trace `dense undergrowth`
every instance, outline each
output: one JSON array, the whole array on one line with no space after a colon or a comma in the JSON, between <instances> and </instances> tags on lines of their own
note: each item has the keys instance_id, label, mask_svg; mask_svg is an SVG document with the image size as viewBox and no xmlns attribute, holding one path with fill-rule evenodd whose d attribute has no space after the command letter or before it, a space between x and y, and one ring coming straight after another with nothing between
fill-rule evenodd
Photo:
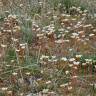
<instances>
[{"instance_id":1,"label":"dense undergrowth","mask_svg":"<svg viewBox=\"0 0 96 96\"><path fill-rule=\"evenodd\" d=\"M42 1L36 0L27 0L29 1L23 0L0 0L0 96L95 96L96 94L96 37L96 11L95 7L96 3L95 0L90 1L88 0L40 0Z\"/></svg>"}]
</instances>

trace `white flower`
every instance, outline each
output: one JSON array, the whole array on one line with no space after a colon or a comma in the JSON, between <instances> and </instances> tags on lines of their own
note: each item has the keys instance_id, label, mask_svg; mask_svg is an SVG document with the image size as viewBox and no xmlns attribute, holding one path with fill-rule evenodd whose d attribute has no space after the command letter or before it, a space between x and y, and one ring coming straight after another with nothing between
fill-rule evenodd
<instances>
[{"instance_id":1,"label":"white flower","mask_svg":"<svg viewBox=\"0 0 96 96\"><path fill-rule=\"evenodd\" d=\"M18 74L15 72L13 72L12 75L14 75L14 76Z\"/></svg>"},{"instance_id":2,"label":"white flower","mask_svg":"<svg viewBox=\"0 0 96 96\"><path fill-rule=\"evenodd\" d=\"M46 84L50 84L51 82L52 81L47 81Z\"/></svg>"},{"instance_id":3,"label":"white flower","mask_svg":"<svg viewBox=\"0 0 96 96\"><path fill-rule=\"evenodd\" d=\"M29 75L30 75L30 72L28 72L24 74Z\"/></svg>"},{"instance_id":4,"label":"white flower","mask_svg":"<svg viewBox=\"0 0 96 96\"><path fill-rule=\"evenodd\" d=\"M92 24L87 24L89 25L82 26L85 28L92 27Z\"/></svg>"},{"instance_id":5,"label":"white flower","mask_svg":"<svg viewBox=\"0 0 96 96\"><path fill-rule=\"evenodd\" d=\"M49 90L50 89L43 89L43 93L47 93Z\"/></svg>"},{"instance_id":6,"label":"white flower","mask_svg":"<svg viewBox=\"0 0 96 96\"><path fill-rule=\"evenodd\" d=\"M66 33L69 33L69 31L67 30L63 31Z\"/></svg>"},{"instance_id":7,"label":"white flower","mask_svg":"<svg viewBox=\"0 0 96 96\"><path fill-rule=\"evenodd\" d=\"M8 18L12 18L16 19L18 17L15 15L10 14L9 16L8 14Z\"/></svg>"},{"instance_id":8,"label":"white flower","mask_svg":"<svg viewBox=\"0 0 96 96\"><path fill-rule=\"evenodd\" d=\"M52 56L52 59L55 59L56 57L57 56Z\"/></svg>"},{"instance_id":9,"label":"white flower","mask_svg":"<svg viewBox=\"0 0 96 96\"><path fill-rule=\"evenodd\" d=\"M55 59L51 61L56 62L59 60Z\"/></svg>"},{"instance_id":10,"label":"white flower","mask_svg":"<svg viewBox=\"0 0 96 96\"><path fill-rule=\"evenodd\" d=\"M72 67L77 70L79 68L76 67Z\"/></svg>"},{"instance_id":11,"label":"white flower","mask_svg":"<svg viewBox=\"0 0 96 96\"><path fill-rule=\"evenodd\" d=\"M76 61L72 62L75 64L73 65L79 65L81 63L79 62L74 62Z\"/></svg>"},{"instance_id":12,"label":"white flower","mask_svg":"<svg viewBox=\"0 0 96 96\"><path fill-rule=\"evenodd\" d=\"M37 29L36 31L40 31L42 29L38 28Z\"/></svg>"},{"instance_id":13,"label":"white flower","mask_svg":"<svg viewBox=\"0 0 96 96\"><path fill-rule=\"evenodd\" d=\"M3 91L5 91L9 88L6 87L2 87L1 90Z\"/></svg>"},{"instance_id":14,"label":"white flower","mask_svg":"<svg viewBox=\"0 0 96 96\"><path fill-rule=\"evenodd\" d=\"M60 40L56 40L55 43L59 44L64 43L64 40L62 39L58 39Z\"/></svg>"},{"instance_id":15,"label":"white flower","mask_svg":"<svg viewBox=\"0 0 96 96\"><path fill-rule=\"evenodd\" d=\"M7 30L7 32L11 33L11 30Z\"/></svg>"},{"instance_id":16,"label":"white flower","mask_svg":"<svg viewBox=\"0 0 96 96\"><path fill-rule=\"evenodd\" d=\"M16 49L16 52L19 52L21 50Z\"/></svg>"},{"instance_id":17,"label":"white flower","mask_svg":"<svg viewBox=\"0 0 96 96\"><path fill-rule=\"evenodd\" d=\"M26 46L26 43L22 43L22 44L19 45L21 46Z\"/></svg>"},{"instance_id":18,"label":"white flower","mask_svg":"<svg viewBox=\"0 0 96 96\"><path fill-rule=\"evenodd\" d=\"M69 40L64 40L64 42L69 42Z\"/></svg>"},{"instance_id":19,"label":"white flower","mask_svg":"<svg viewBox=\"0 0 96 96\"><path fill-rule=\"evenodd\" d=\"M50 57L48 56L42 55L40 59L40 60L47 59Z\"/></svg>"},{"instance_id":20,"label":"white flower","mask_svg":"<svg viewBox=\"0 0 96 96\"><path fill-rule=\"evenodd\" d=\"M66 16L66 14L61 14L61 16Z\"/></svg>"},{"instance_id":21,"label":"white flower","mask_svg":"<svg viewBox=\"0 0 96 96\"><path fill-rule=\"evenodd\" d=\"M81 55L76 55L76 58L81 58L83 56Z\"/></svg>"},{"instance_id":22,"label":"white flower","mask_svg":"<svg viewBox=\"0 0 96 96\"><path fill-rule=\"evenodd\" d=\"M70 20L75 21L76 21L76 18L73 18Z\"/></svg>"},{"instance_id":23,"label":"white flower","mask_svg":"<svg viewBox=\"0 0 96 96\"><path fill-rule=\"evenodd\" d=\"M10 67L12 65L6 65L6 67Z\"/></svg>"},{"instance_id":24,"label":"white flower","mask_svg":"<svg viewBox=\"0 0 96 96\"><path fill-rule=\"evenodd\" d=\"M37 34L37 37L41 37L45 35L43 34Z\"/></svg>"},{"instance_id":25,"label":"white flower","mask_svg":"<svg viewBox=\"0 0 96 96\"><path fill-rule=\"evenodd\" d=\"M6 48L7 46L8 45L1 44L1 47Z\"/></svg>"},{"instance_id":26,"label":"white flower","mask_svg":"<svg viewBox=\"0 0 96 96\"><path fill-rule=\"evenodd\" d=\"M70 48L69 51L70 51L74 50Z\"/></svg>"},{"instance_id":27,"label":"white flower","mask_svg":"<svg viewBox=\"0 0 96 96\"><path fill-rule=\"evenodd\" d=\"M79 31L78 34L83 34L85 32L83 31Z\"/></svg>"},{"instance_id":28,"label":"white flower","mask_svg":"<svg viewBox=\"0 0 96 96\"><path fill-rule=\"evenodd\" d=\"M57 16L53 16L54 19L57 19Z\"/></svg>"},{"instance_id":29,"label":"white flower","mask_svg":"<svg viewBox=\"0 0 96 96\"><path fill-rule=\"evenodd\" d=\"M73 67L73 64L69 64L69 67Z\"/></svg>"},{"instance_id":30,"label":"white flower","mask_svg":"<svg viewBox=\"0 0 96 96\"><path fill-rule=\"evenodd\" d=\"M96 87L96 82L94 85L95 89Z\"/></svg>"},{"instance_id":31,"label":"white flower","mask_svg":"<svg viewBox=\"0 0 96 96\"><path fill-rule=\"evenodd\" d=\"M71 62L75 61L75 58L70 58L69 61Z\"/></svg>"},{"instance_id":32,"label":"white flower","mask_svg":"<svg viewBox=\"0 0 96 96\"><path fill-rule=\"evenodd\" d=\"M76 33L72 33L73 36L78 36L80 34Z\"/></svg>"},{"instance_id":33,"label":"white flower","mask_svg":"<svg viewBox=\"0 0 96 96\"><path fill-rule=\"evenodd\" d=\"M63 84L61 84L60 87L64 87L70 85L67 83Z\"/></svg>"},{"instance_id":34,"label":"white flower","mask_svg":"<svg viewBox=\"0 0 96 96\"><path fill-rule=\"evenodd\" d=\"M30 93L26 96L32 96L32 93ZM25 94L21 95L23 96Z\"/></svg>"},{"instance_id":35,"label":"white flower","mask_svg":"<svg viewBox=\"0 0 96 96\"><path fill-rule=\"evenodd\" d=\"M77 78L79 76L72 76L72 78Z\"/></svg>"},{"instance_id":36,"label":"white flower","mask_svg":"<svg viewBox=\"0 0 96 96\"><path fill-rule=\"evenodd\" d=\"M66 17L70 17L70 15L66 14Z\"/></svg>"},{"instance_id":37,"label":"white flower","mask_svg":"<svg viewBox=\"0 0 96 96\"><path fill-rule=\"evenodd\" d=\"M96 29L93 29L93 32L96 32Z\"/></svg>"},{"instance_id":38,"label":"white flower","mask_svg":"<svg viewBox=\"0 0 96 96\"><path fill-rule=\"evenodd\" d=\"M87 65L85 64L87 63L82 63L83 66Z\"/></svg>"},{"instance_id":39,"label":"white flower","mask_svg":"<svg viewBox=\"0 0 96 96\"><path fill-rule=\"evenodd\" d=\"M11 38L14 42L18 41L18 39L12 38Z\"/></svg>"},{"instance_id":40,"label":"white flower","mask_svg":"<svg viewBox=\"0 0 96 96\"><path fill-rule=\"evenodd\" d=\"M21 7L23 7L23 4L18 5Z\"/></svg>"},{"instance_id":41,"label":"white flower","mask_svg":"<svg viewBox=\"0 0 96 96\"><path fill-rule=\"evenodd\" d=\"M72 86L68 86L68 90L72 90Z\"/></svg>"},{"instance_id":42,"label":"white flower","mask_svg":"<svg viewBox=\"0 0 96 96\"><path fill-rule=\"evenodd\" d=\"M10 95L12 94L12 91L7 91L7 94Z\"/></svg>"},{"instance_id":43,"label":"white flower","mask_svg":"<svg viewBox=\"0 0 96 96\"><path fill-rule=\"evenodd\" d=\"M20 47L23 49L24 49L27 47L25 46Z\"/></svg>"},{"instance_id":44,"label":"white flower","mask_svg":"<svg viewBox=\"0 0 96 96\"><path fill-rule=\"evenodd\" d=\"M67 58L66 57L62 57L61 60L63 61L67 61Z\"/></svg>"},{"instance_id":45,"label":"white flower","mask_svg":"<svg viewBox=\"0 0 96 96\"><path fill-rule=\"evenodd\" d=\"M69 73L68 69L67 71L65 71L66 74L70 74Z\"/></svg>"},{"instance_id":46,"label":"white flower","mask_svg":"<svg viewBox=\"0 0 96 96\"><path fill-rule=\"evenodd\" d=\"M75 38L75 36L70 36L71 38Z\"/></svg>"},{"instance_id":47,"label":"white flower","mask_svg":"<svg viewBox=\"0 0 96 96\"><path fill-rule=\"evenodd\" d=\"M62 28L57 30L60 31L61 31L61 32L65 30Z\"/></svg>"},{"instance_id":48,"label":"white flower","mask_svg":"<svg viewBox=\"0 0 96 96\"><path fill-rule=\"evenodd\" d=\"M94 36L96 34L89 34L90 37Z\"/></svg>"},{"instance_id":49,"label":"white flower","mask_svg":"<svg viewBox=\"0 0 96 96\"><path fill-rule=\"evenodd\" d=\"M91 62L93 60L91 59L85 59L86 62Z\"/></svg>"},{"instance_id":50,"label":"white flower","mask_svg":"<svg viewBox=\"0 0 96 96\"><path fill-rule=\"evenodd\" d=\"M88 10L84 10L84 13L88 12Z\"/></svg>"},{"instance_id":51,"label":"white flower","mask_svg":"<svg viewBox=\"0 0 96 96\"><path fill-rule=\"evenodd\" d=\"M85 36L86 35L82 35L83 39Z\"/></svg>"},{"instance_id":52,"label":"white flower","mask_svg":"<svg viewBox=\"0 0 96 96\"><path fill-rule=\"evenodd\" d=\"M65 22L69 21L69 19L63 19L64 23Z\"/></svg>"}]
</instances>

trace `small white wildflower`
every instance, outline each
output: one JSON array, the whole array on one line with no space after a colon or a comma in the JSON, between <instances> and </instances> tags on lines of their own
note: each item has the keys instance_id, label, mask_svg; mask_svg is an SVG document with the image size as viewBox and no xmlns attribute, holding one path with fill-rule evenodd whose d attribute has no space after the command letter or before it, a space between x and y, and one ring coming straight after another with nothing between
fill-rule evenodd
<instances>
[{"instance_id":1,"label":"small white wildflower","mask_svg":"<svg viewBox=\"0 0 96 96\"><path fill-rule=\"evenodd\" d=\"M20 52L20 50L16 49L16 52Z\"/></svg>"},{"instance_id":2,"label":"small white wildflower","mask_svg":"<svg viewBox=\"0 0 96 96\"><path fill-rule=\"evenodd\" d=\"M76 58L81 58L83 56L81 55L76 55Z\"/></svg>"},{"instance_id":3,"label":"small white wildflower","mask_svg":"<svg viewBox=\"0 0 96 96\"><path fill-rule=\"evenodd\" d=\"M6 48L7 46L8 45L1 44L1 47Z\"/></svg>"},{"instance_id":4,"label":"small white wildflower","mask_svg":"<svg viewBox=\"0 0 96 96\"><path fill-rule=\"evenodd\" d=\"M5 91L9 88L6 87L2 87L1 90L3 91Z\"/></svg>"},{"instance_id":5,"label":"small white wildflower","mask_svg":"<svg viewBox=\"0 0 96 96\"><path fill-rule=\"evenodd\" d=\"M42 89L44 90L41 92L46 93L50 90L48 89Z\"/></svg>"},{"instance_id":6,"label":"small white wildflower","mask_svg":"<svg viewBox=\"0 0 96 96\"><path fill-rule=\"evenodd\" d=\"M63 61L67 61L67 58L66 57L62 57L61 60Z\"/></svg>"},{"instance_id":7,"label":"small white wildflower","mask_svg":"<svg viewBox=\"0 0 96 96\"><path fill-rule=\"evenodd\" d=\"M57 16L53 16L54 19L57 19Z\"/></svg>"},{"instance_id":8,"label":"small white wildflower","mask_svg":"<svg viewBox=\"0 0 96 96\"><path fill-rule=\"evenodd\" d=\"M87 24L89 25L82 26L85 28L92 27L92 24Z\"/></svg>"},{"instance_id":9,"label":"small white wildflower","mask_svg":"<svg viewBox=\"0 0 96 96\"><path fill-rule=\"evenodd\" d=\"M52 56L52 59L55 59L56 57L57 56Z\"/></svg>"},{"instance_id":10,"label":"small white wildflower","mask_svg":"<svg viewBox=\"0 0 96 96\"><path fill-rule=\"evenodd\" d=\"M94 36L96 34L89 34L90 37Z\"/></svg>"},{"instance_id":11,"label":"small white wildflower","mask_svg":"<svg viewBox=\"0 0 96 96\"><path fill-rule=\"evenodd\" d=\"M64 43L64 40L60 39L61 40L56 40L55 43L59 44Z\"/></svg>"},{"instance_id":12,"label":"small white wildflower","mask_svg":"<svg viewBox=\"0 0 96 96\"><path fill-rule=\"evenodd\" d=\"M65 30L62 28L57 30L60 31L61 31L61 32Z\"/></svg>"},{"instance_id":13,"label":"small white wildflower","mask_svg":"<svg viewBox=\"0 0 96 96\"><path fill-rule=\"evenodd\" d=\"M78 76L72 76L72 78L78 78Z\"/></svg>"},{"instance_id":14,"label":"small white wildflower","mask_svg":"<svg viewBox=\"0 0 96 96\"><path fill-rule=\"evenodd\" d=\"M93 29L93 32L96 32L96 29Z\"/></svg>"},{"instance_id":15,"label":"small white wildflower","mask_svg":"<svg viewBox=\"0 0 96 96\"><path fill-rule=\"evenodd\" d=\"M73 18L70 20L75 21L76 21L76 18Z\"/></svg>"},{"instance_id":16,"label":"small white wildflower","mask_svg":"<svg viewBox=\"0 0 96 96\"><path fill-rule=\"evenodd\" d=\"M26 43L22 43L22 44L19 45L21 46L26 46Z\"/></svg>"},{"instance_id":17,"label":"small white wildflower","mask_svg":"<svg viewBox=\"0 0 96 96\"><path fill-rule=\"evenodd\" d=\"M9 95L12 94L12 91L7 91L8 96Z\"/></svg>"},{"instance_id":18,"label":"small white wildflower","mask_svg":"<svg viewBox=\"0 0 96 96\"><path fill-rule=\"evenodd\" d=\"M74 62L76 61L72 62L75 64L73 65L79 65L81 63L79 62Z\"/></svg>"},{"instance_id":19,"label":"small white wildflower","mask_svg":"<svg viewBox=\"0 0 96 96\"><path fill-rule=\"evenodd\" d=\"M37 34L37 37L41 37L45 35L43 34Z\"/></svg>"},{"instance_id":20,"label":"small white wildflower","mask_svg":"<svg viewBox=\"0 0 96 96\"><path fill-rule=\"evenodd\" d=\"M82 63L83 66L87 65L85 64L87 63Z\"/></svg>"},{"instance_id":21,"label":"small white wildflower","mask_svg":"<svg viewBox=\"0 0 96 96\"><path fill-rule=\"evenodd\" d=\"M95 89L96 87L96 82L94 85Z\"/></svg>"},{"instance_id":22,"label":"small white wildflower","mask_svg":"<svg viewBox=\"0 0 96 96\"><path fill-rule=\"evenodd\" d=\"M12 75L16 76L18 74L15 72L13 72Z\"/></svg>"},{"instance_id":23,"label":"small white wildflower","mask_svg":"<svg viewBox=\"0 0 96 96\"><path fill-rule=\"evenodd\" d=\"M18 39L12 38L11 38L14 42L18 41Z\"/></svg>"},{"instance_id":24,"label":"small white wildflower","mask_svg":"<svg viewBox=\"0 0 96 96\"><path fill-rule=\"evenodd\" d=\"M69 64L69 67L73 67L73 64Z\"/></svg>"},{"instance_id":25,"label":"small white wildflower","mask_svg":"<svg viewBox=\"0 0 96 96\"><path fill-rule=\"evenodd\" d=\"M52 81L47 81L46 84L50 84L51 82Z\"/></svg>"},{"instance_id":26,"label":"small white wildflower","mask_svg":"<svg viewBox=\"0 0 96 96\"><path fill-rule=\"evenodd\" d=\"M71 28L72 27L68 27L66 28L70 30Z\"/></svg>"},{"instance_id":27,"label":"small white wildflower","mask_svg":"<svg viewBox=\"0 0 96 96\"><path fill-rule=\"evenodd\" d=\"M28 72L24 74L29 75L32 73Z\"/></svg>"},{"instance_id":28,"label":"small white wildflower","mask_svg":"<svg viewBox=\"0 0 96 96\"><path fill-rule=\"evenodd\" d=\"M70 48L69 51L70 51L74 50Z\"/></svg>"},{"instance_id":29,"label":"small white wildflower","mask_svg":"<svg viewBox=\"0 0 96 96\"><path fill-rule=\"evenodd\" d=\"M63 84L61 84L60 87L64 87L70 85L67 83Z\"/></svg>"},{"instance_id":30,"label":"small white wildflower","mask_svg":"<svg viewBox=\"0 0 96 96\"><path fill-rule=\"evenodd\" d=\"M64 42L69 42L69 40L64 40Z\"/></svg>"},{"instance_id":31,"label":"small white wildflower","mask_svg":"<svg viewBox=\"0 0 96 96\"><path fill-rule=\"evenodd\" d=\"M86 62L91 62L93 60L91 59L85 59Z\"/></svg>"},{"instance_id":32,"label":"small white wildflower","mask_svg":"<svg viewBox=\"0 0 96 96\"><path fill-rule=\"evenodd\" d=\"M86 35L82 35L83 39L85 36Z\"/></svg>"},{"instance_id":33,"label":"small white wildflower","mask_svg":"<svg viewBox=\"0 0 96 96\"><path fill-rule=\"evenodd\" d=\"M63 32L68 33L70 32L67 30Z\"/></svg>"},{"instance_id":34,"label":"small white wildflower","mask_svg":"<svg viewBox=\"0 0 96 96\"><path fill-rule=\"evenodd\" d=\"M73 36L78 36L80 34L76 33L72 33Z\"/></svg>"},{"instance_id":35,"label":"small white wildflower","mask_svg":"<svg viewBox=\"0 0 96 96\"><path fill-rule=\"evenodd\" d=\"M7 30L7 32L11 33L12 31L11 30Z\"/></svg>"},{"instance_id":36,"label":"small white wildflower","mask_svg":"<svg viewBox=\"0 0 96 96\"><path fill-rule=\"evenodd\" d=\"M59 61L57 60L59 59L55 59L51 61L56 62Z\"/></svg>"},{"instance_id":37,"label":"small white wildflower","mask_svg":"<svg viewBox=\"0 0 96 96\"><path fill-rule=\"evenodd\" d=\"M72 90L72 86L68 86L68 90Z\"/></svg>"},{"instance_id":38,"label":"small white wildflower","mask_svg":"<svg viewBox=\"0 0 96 96\"><path fill-rule=\"evenodd\" d=\"M75 61L75 58L70 58L69 61L71 62Z\"/></svg>"},{"instance_id":39,"label":"small white wildflower","mask_svg":"<svg viewBox=\"0 0 96 96\"><path fill-rule=\"evenodd\" d=\"M10 67L12 65L6 65L6 67Z\"/></svg>"},{"instance_id":40,"label":"small white wildflower","mask_svg":"<svg viewBox=\"0 0 96 96\"><path fill-rule=\"evenodd\" d=\"M70 74L69 73L68 69L67 71L65 71L66 74Z\"/></svg>"},{"instance_id":41,"label":"small white wildflower","mask_svg":"<svg viewBox=\"0 0 96 96\"><path fill-rule=\"evenodd\" d=\"M23 7L23 4L18 5L21 7Z\"/></svg>"},{"instance_id":42,"label":"small white wildflower","mask_svg":"<svg viewBox=\"0 0 96 96\"><path fill-rule=\"evenodd\" d=\"M71 38L75 38L75 36L70 36Z\"/></svg>"},{"instance_id":43,"label":"small white wildflower","mask_svg":"<svg viewBox=\"0 0 96 96\"><path fill-rule=\"evenodd\" d=\"M76 67L72 67L77 70L78 68L75 66Z\"/></svg>"},{"instance_id":44,"label":"small white wildflower","mask_svg":"<svg viewBox=\"0 0 96 96\"><path fill-rule=\"evenodd\" d=\"M40 58L40 60L44 59L48 59L50 57L48 56L42 55Z\"/></svg>"},{"instance_id":45,"label":"small white wildflower","mask_svg":"<svg viewBox=\"0 0 96 96\"><path fill-rule=\"evenodd\" d=\"M84 10L84 13L88 12L88 10Z\"/></svg>"},{"instance_id":46,"label":"small white wildflower","mask_svg":"<svg viewBox=\"0 0 96 96\"><path fill-rule=\"evenodd\" d=\"M20 96L24 96L24 93L20 93Z\"/></svg>"}]
</instances>

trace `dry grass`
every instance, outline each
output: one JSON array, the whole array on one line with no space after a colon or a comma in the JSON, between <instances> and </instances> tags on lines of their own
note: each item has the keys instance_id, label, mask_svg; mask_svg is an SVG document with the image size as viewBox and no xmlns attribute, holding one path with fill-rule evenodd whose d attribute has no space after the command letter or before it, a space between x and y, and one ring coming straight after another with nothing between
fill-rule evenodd
<instances>
[{"instance_id":1,"label":"dry grass","mask_svg":"<svg viewBox=\"0 0 96 96\"><path fill-rule=\"evenodd\" d=\"M0 11L1 15L0 20L0 96L95 96L96 94L96 41L96 20L95 13L96 15L95 5L95 1L81 0L82 1L76 0L72 1L70 0L66 1L66 0L55 1L51 0L43 0L39 3L35 0L36 3L32 7L32 0L28 0L28 2L25 0L0 0Z\"/></svg>"}]
</instances>

